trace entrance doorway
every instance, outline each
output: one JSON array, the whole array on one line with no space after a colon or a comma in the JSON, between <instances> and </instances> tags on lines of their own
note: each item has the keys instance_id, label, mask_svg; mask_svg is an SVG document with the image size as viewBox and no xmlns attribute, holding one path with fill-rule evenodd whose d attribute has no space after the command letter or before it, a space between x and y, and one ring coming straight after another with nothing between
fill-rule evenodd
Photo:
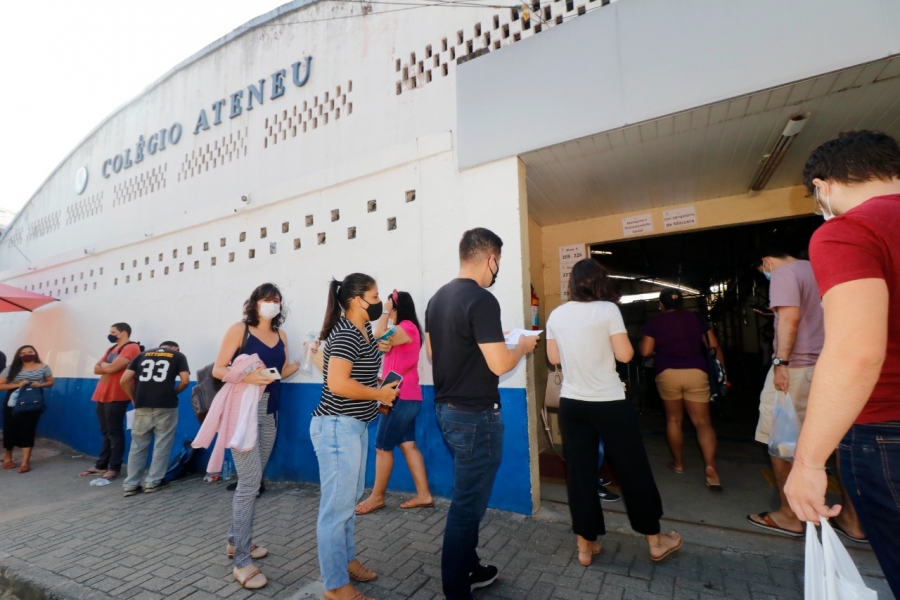
<instances>
[{"instance_id":1,"label":"entrance doorway","mask_svg":"<svg viewBox=\"0 0 900 600\"><path fill-rule=\"evenodd\" d=\"M759 532L744 521L747 514L776 508L778 500L766 447L754 441L760 391L772 358L773 320L768 309L768 283L755 267L756 253L762 244L776 240L786 245L797 258L806 258L810 238L822 221L821 217L808 217L615 242L591 244L590 256L605 265L617 280L622 298L620 308L633 345L637 350L645 323L659 313L658 296L664 287L680 287L685 297L685 307L706 317L711 323L725 355L725 365L731 387L725 400L710 405L718 440L717 467L725 492L714 495L705 488L704 466L689 417L684 416L685 474L676 474L667 467L671 457L665 439L665 414L655 386L652 363L641 359L638 352L629 365L618 365L621 379L626 382L628 399L638 412L644 440L662 498L667 518ZM541 501L566 503L564 461L550 449L541 455ZM625 511L622 501L603 504L604 510Z\"/></svg>"}]
</instances>

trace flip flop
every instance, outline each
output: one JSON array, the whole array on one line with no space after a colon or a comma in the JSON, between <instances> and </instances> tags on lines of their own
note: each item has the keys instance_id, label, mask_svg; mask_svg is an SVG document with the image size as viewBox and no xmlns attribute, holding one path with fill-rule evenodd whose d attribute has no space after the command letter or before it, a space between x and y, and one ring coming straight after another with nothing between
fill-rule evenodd
<instances>
[{"instance_id":1,"label":"flip flop","mask_svg":"<svg viewBox=\"0 0 900 600\"><path fill-rule=\"evenodd\" d=\"M100 470L95 467L91 467L91 468L85 471L80 473L79 476L82 477L93 475L100 475L106 473L106 470Z\"/></svg>"},{"instance_id":2,"label":"flip flop","mask_svg":"<svg viewBox=\"0 0 900 600\"><path fill-rule=\"evenodd\" d=\"M362 508L360 507L361 503L356 506L355 512L356 515L366 515L386 507L386 503L381 503L381 504L371 508L364 506Z\"/></svg>"},{"instance_id":3,"label":"flip flop","mask_svg":"<svg viewBox=\"0 0 900 600\"><path fill-rule=\"evenodd\" d=\"M679 537L679 541L677 545L671 548L661 555L656 557L651 556L652 561L656 562L660 562L673 553L681 549L683 545L683 538Z\"/></svg>"},{"instance_id":4,"label":"flip flop","mask_svg":"<svg viewBox=\"0 0 900 600\"><path fill-rule=\"evenodd\" d=\"M869 544L868 538L859 538L849 535L835 520L831 519L830 523L832 527L838 534L846 538L851 541L864 544Z\"/></svg>"},{"instance_id":5,"label":"flip flop","mask_svg":"<svg viewBox=\"0 0 900 600\"><path fill-rule=\"evenodd\" d=\"M780 534L791 538L800 539L805 537L804 532L796 532L783 528L771 519L768 512L761 512L756 515L765 522L763 523L759 522L751 518L755 515L747 515L746 520L751 524L760 528Z\"/></svg>"},{"instance_id":6,"label":"flip flop","mask_svg":"<svg viewBox=\"0 0 900 600\"><path fill-rule=\"evenodd\" d=\"M31 469L30 465L23 465L19 468L18 473L27 473L31 471Z\"/></svg>"},{"instance_id":7,"label":"flip flop","mask_svg":"<svg viewBox=\"0 0 900 600\"><path fill-rule=\"evenodd\" d=\"M120 472L116 471L106 471L106 473L101 478L105 479L110 482L116 479L120 474ZM111 476L110 473L114 473Z\"/></svg>"},{"instance_id":8,"label":"flip flop","mask_svg":"<svg viewBox=\"0 0 900 600\"><path fill-rule=\"evenodd\" d=\"M13 469L17 466L15 462L13 461L4 461L2 465L3 469Z\"/></svg>"},{"instance_id":9,"label":"flip flop","mask_svg":"<svg viewBox=\"0 0 900 600\"><path fill-rule=\"evenodd\" d=\"M722 492L723 490L721 483L715 483L711 482L707 479L706 483L706 487L711 491L718 492Z\"/></svg>"},{"instance_id":10,"label":"flip flop","mask_svg":"<svg viewBox=\"0 0 900 600\"><path fill-rule=\"evenodd\" d=\"M669 469L670 469L677 474L681 474L685 473L683 469L679 470L675 468L673 464L671 462L667 465Z\"/></svg>"},{"instance_id":11,"label":"flip flop","mask_svg":"<svg viewBox=\"0 0 900 600\"><path fill-rule=\"evenodd\" d=\"M400 505L400 509L406 509L429 508L434 508L434 502L427 503L411 504L412 500L410 500Z\"/></svg>"}]
</instances>

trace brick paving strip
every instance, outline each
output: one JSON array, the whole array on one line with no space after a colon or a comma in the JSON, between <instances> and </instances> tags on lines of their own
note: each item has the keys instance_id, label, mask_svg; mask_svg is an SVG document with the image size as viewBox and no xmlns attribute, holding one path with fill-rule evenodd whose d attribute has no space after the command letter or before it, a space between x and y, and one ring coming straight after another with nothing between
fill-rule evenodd
<instances>
[{"instance_id":1,"label":"brick paving strip","mask_svg":"<svg viewBox=\"0 0 900 600\"><path fill-rule=\"evenodd\" d=\"M319 487L309 484L268 484L269 490L257 501L254 542L269 548L269 556L257 562L271 582L257 593L244 590L231 578L231 562L225 555L225 538L232 496L222 483L206 484L197 476L177 481L156 494L122 498L121 477L107 487L92 487L76 474L92 464L63 446L41 440L32 472L24 476L9 470L0 474L0 599L11 583L43 590L43 594L21 594L21 598L141 599L272 598L321 598L315 535ZM644 539L631 534L621 515L610 515L610 530L593 565L587 569L578 564L574 539L563 513L550 510L543 519L490 510L481 530L481 558L500 568L500 579L492 586L474 593L478 599L683 599L732 598L739 599L802 598L803 543L769 536L725 531L700 525L666 523L663 527L678 529L685 537L685 549L658 565L650 562ZM400 510L401 495L388 495L388 508L357 519L357 549L361 560L380 574L378 580L358 588L378 600L440 598L440 549L448 502L438 501L436 509ZM853 550L853 557L882 600L892 598L870 552Z\"/></svg>"}]
</instances>

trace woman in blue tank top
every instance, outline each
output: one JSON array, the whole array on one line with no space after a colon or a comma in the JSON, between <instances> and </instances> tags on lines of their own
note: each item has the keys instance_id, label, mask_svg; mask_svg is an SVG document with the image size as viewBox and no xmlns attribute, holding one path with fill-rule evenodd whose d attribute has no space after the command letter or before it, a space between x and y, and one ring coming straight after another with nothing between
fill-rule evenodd
<instances>
[{"instance_id":1,"label":"woman in blue tank top","mask_svg":"<svg viewBox=\"0 0 900 600\"><path fill-rule=\"evenodd\" d=\"M231 361L240 354L257 354L265 366L247 374L240 383L265 387L258 406L258 434L256 447L246 452L231 451L238 477L233 507L232 522L228 532L227 554L235 560L233 575L246 589L258 589L266 585L267 580L260 570L254 566L253 560L266 556L267 549L252 544L252 526L255 501L266 465L274 445L276 434L275 414L279 404L281 381L273 379L263 372L265 368L277 368L284 379L298 371L299 365L289 361L287 336L280 328L286 317L282 304L282 294L275 284L267 283L256 288L244 305L244 319L229 328L221 345L213 371L213 376L222 379L227 375Z\"/></svg>"}]
</instances>

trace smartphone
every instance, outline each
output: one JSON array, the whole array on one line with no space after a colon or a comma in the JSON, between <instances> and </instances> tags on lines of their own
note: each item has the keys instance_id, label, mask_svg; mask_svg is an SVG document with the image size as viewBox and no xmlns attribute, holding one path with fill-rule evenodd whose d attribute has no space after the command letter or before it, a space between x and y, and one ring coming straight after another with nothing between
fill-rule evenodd
<instances>
[{"instance_id":1,"label":"smartphone","mask_svg":"<svg viewBox=\"0 0 900 600\"><path fill-rule=\"evenodd\" d=\"M382 387L398 381L398 386L403 381L403 377L394 371L390 371L385 377L382 383Z\"/></svg>"},{"instance_id":2,"label":"smartphone","mask_svg":"<svg viewBox=\"0 0 900 600\"><path fill-rule=\"evenodd\" d=\"M262 370L261 374L268 377L278 380L282 378L280 373L277 368L270 368Z\"/></svg>"}]
</instances>

